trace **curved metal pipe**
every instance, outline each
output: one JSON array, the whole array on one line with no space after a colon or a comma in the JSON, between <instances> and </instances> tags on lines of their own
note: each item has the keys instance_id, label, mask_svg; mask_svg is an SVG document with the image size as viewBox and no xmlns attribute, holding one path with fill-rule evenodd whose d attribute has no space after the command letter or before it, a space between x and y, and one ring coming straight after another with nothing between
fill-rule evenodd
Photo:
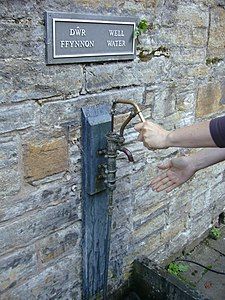
<instances>
[{"instance_id":1,"label":"curved metal pipe","mask_svg":"<svg viewBox=\"0 0 225 300\"><path fill-rule=\"evenodd\" d=\"M117 103L128 104L132 105L134 108L135 114L137 114L142 122L145 122L145 119L138 105L132 100L119 99L121 100L116 100L113 102L112 109L113 110L115 111L115 108Z\"/></svg>"},{"instance_id":2,"label":"curved metal pipe","mask_svg":"<svg viewBox=\"0 0 225 300\"><path fill-rule=\"evenodd\" d=\"M125 128L129 123L136 115L134 112L131 112L129 116L127 118L122 125L120 129L120 136L123 136Z\"/></svg>"},{"instance_id":3,"label":"curved metal pipe","mask_svg":"<svg viewBox=\"0 0 225 300\"><path fill-rule=\"evenodd\" d=\"M119 151L123 152L127 157L129 162L134 162L134 159L132 153L130 152L131 151L124 147L122 148L120 148Z\"/></svg>"}]
</instances>

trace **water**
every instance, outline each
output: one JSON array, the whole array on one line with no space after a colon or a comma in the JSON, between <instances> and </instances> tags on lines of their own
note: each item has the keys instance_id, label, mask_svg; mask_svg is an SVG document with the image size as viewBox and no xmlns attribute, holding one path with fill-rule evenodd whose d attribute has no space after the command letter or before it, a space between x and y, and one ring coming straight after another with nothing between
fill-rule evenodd
<instances>
[{"instance_id":1,"label":"water","mask_svg":"<svg viewBox=\"0 0 225 300\"><path fill-rule=\"evenodd\" d=\"M139 297L137 293L133 292L130 292L129 295L125 296L124 300L141 300L143 299Z\"/></svg>"}]
</instances>

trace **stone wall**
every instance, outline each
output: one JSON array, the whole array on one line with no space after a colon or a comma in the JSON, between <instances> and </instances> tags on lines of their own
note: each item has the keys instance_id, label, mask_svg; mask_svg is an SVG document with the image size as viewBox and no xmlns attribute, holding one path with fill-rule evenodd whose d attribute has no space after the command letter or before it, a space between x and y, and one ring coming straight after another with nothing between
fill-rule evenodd
<instances>
[{"instance_id":1,"label":"stone wall","mask_svg":"<svg viewBox=\"0 0 225 300\"><path fill-rule=\"evenodd\" d=\"M80 108L121 98L134 100L141 105L146 118L152 119L169 130L223 114L225 110L225 5L223 0L143 0L137 1L79 0L75 1L43 0L0 0L1 26L1 64L2 86L0 93L0 247L0 299L81 299L81 226L82 222L80 124ZM131 125L126 132L127 147L134 153L135 163L131 165L122 154L118 160L118 182L115 194L109 276L111 289L118 287L127 278L132 260L143 254L157 261L161 261L197 238L205 232L225 206L224 190L225 186L223 162L200 172L187 184L169 194L157 194L149 189L149 181L156 173L157 162L180 154L184 149L149 151L136 141L137 135ZM133 61L46 66L45 61L44 26L44 10L110 15L133 16L147 19L151 25L147 33L140 37L139 50L140 55ZM124 109L117 118L118 125L122 122Z\"/></svg>"}]
</instances>

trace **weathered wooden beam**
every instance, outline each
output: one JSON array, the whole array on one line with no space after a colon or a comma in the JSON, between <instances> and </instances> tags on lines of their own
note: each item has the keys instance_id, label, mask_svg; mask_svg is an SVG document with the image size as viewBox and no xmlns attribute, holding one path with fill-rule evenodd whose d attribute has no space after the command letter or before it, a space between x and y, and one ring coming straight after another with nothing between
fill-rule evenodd
<instances>
[{"instance_id":1,"label":"weathered wooden beam","mask_svg":"<svg viewBox=\"0 0 225 300\"><path fill-rule=\"evenodd\" d=\"M107 163L107 161L104 155L99 155L98 150L106 149L106 135L110 130L111 126L110 109L109 105L99 105L101 106L87 107L82 109L82 159L83 163L82 170L82 182L83 220L83 240L82 244L83 250L83 299L89 299L103 293L104 279L108 272L107 265L107 253L109 245L108 241L108 200L106 186L103 179L99 178L101 170L101 166Z\"/></svg>"}]
</instances>

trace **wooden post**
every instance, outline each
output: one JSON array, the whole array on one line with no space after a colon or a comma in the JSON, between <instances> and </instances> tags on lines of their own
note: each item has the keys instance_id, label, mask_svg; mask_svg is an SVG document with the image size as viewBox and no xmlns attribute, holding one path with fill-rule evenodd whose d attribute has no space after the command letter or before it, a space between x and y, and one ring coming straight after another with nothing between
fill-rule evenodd
<instances>
[{"instance_id":1,"label":"wooden post","mask_svg":"<svg viewBox=\"0 0 225 300\"><path fill-rule=\"evenodd\" d=\"M107 105L100 105L98 106L82 108L82 180L83 224L83 239L82 243L83 251L83 299L94 299L103 292L104 279L108 272L106 258L107 260L107 250L109 246L108 239L108 199L106 185L104 182L104 178L99 178L101 167L107 163L107 159L102 155L98 155L98 150L105 149L107 144L106 139L106 134L111 130L111 124L110 107Z\"/></svg>"}]
</instances>

